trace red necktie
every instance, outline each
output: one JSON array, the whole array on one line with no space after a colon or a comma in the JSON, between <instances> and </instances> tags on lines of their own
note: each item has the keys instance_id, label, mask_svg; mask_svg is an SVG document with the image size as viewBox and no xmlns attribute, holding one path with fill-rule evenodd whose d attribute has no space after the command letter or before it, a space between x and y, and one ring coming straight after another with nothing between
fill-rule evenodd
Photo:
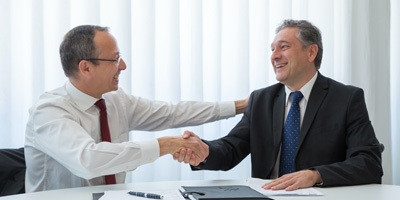
<instances>
[{"instance_id":1,"label":"red necktie","mask_svg":"<svg viewBox=\"0 0 400 200\"><path fill-rule=\"evenodd\" d=\"M100 123L101 127L102 141L111 142L111 139L109 129L107 116L106 105L104 99L99 99L95 104L100 110ZM115 175L113 174L111 175L106 175L105 178L106 184L116 184L116 182Z\"/></svg>"}]
</instances>

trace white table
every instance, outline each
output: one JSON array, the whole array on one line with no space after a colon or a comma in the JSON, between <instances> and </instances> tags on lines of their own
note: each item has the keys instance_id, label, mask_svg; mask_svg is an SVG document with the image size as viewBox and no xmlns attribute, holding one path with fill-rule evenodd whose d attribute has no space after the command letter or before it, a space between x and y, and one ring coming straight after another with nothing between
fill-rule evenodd
<instances>
[{"instance_id":1,"label":"white table","mask_svg":"<svg viewBox=\"0 0 400 200\"><path fill-rule=\"evenodd\" d=\"M97 193L112 190L137 190L152 189L156 190L165 189L177 189L181 186L201 186L224 185L246 185L246 180L216 180L214 181L178 181L156 182L137 183L97 186L66 189L47 191L0 197L0 200L92 200L92 193ZM321 199L328 200L335 200L340 199L344 200L348 199L363 200L377 200L400 199L400 186L388 185L371 184L369 185L365 185L341 187L321 188L315 188L325 194L322 196L312 196L314 197L307 196L303 197L293 196L271 196L271 198L278 200L287 200L308 199L317 200Z\"/></svg>"}]
</instances>

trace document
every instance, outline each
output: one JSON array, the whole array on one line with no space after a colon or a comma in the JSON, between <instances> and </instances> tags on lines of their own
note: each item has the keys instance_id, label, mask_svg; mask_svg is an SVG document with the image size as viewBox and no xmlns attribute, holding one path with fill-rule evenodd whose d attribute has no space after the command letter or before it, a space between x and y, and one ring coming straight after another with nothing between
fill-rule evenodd
<instances>
[{"instance_id":1,"label":"document","mask_svg":"<svg viewBox=\"0 0 400 200\"><path fill-rule=\"evenodd\" d=\"M116 190L114 191L106 191L102 197L98 200L142 200L147 199L151 200L152 199L136 196L134 196L127 193L131 191L129 190ZM181 194L177 189L172 189L174 190L140 190L141 192L158 194L163 196L163 200L185 200Z\"/></svg>"},{"instance_id":2,"label":"document","mask_svg":"<svg viewBox=\"0 0 400 200\"><path fill-rule=\"evenodd\" d=\"M254 190L248 186L242 185L227 185L223 186L181 186L184 190L181 194L190 198L190 199L201 200L218 200L222 199L237 200L258 200L262 199L271 200L271 199L264 195Z\"/></svg>"},{"instance_id":3,"label":"document","mask_svg":"<svg viewBox=\"0 0 400 200\"><path fill-rule=\"evenodd\" d=\"M323 193L322 193L314 188L312 188L298 189L293 191L277 190L266 190L261 187L266 183L272 181L270 180L261 179L255 178L249 178L247 181L249 186L253 189L267 196L323 196Z\"/></svg>"}]
</instances>

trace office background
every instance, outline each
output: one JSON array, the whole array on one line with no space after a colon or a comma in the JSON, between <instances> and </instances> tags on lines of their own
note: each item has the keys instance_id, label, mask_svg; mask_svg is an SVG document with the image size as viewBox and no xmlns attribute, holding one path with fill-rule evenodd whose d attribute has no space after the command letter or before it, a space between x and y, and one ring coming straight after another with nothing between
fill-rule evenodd
<instances>
[{"instance_id":1,"label":"office background","mask_svg":"<svg viewBox=\"0 0 400 200\"><path fill-rule=\"evenodd\" d=\"M58 48L65 33L76 25L89 24L108 26L118 42L122 55L128 67L120 76L120 85L127 93L153 99L175 102L180 100L223 101L244 98L253 90L267 86L276 82L270 62L270 46L276 26L284 19L288 18L309 20L321 29L324 47L324 53L320 73L344 83L364 88L369 114L378 138L386 147L383 155L384 183L400 185L400 66L400 0L224 0L4 0L0 0L0 148L16 148L24 146L24 133L30 107L42 93L60 86L66 82L59 59ZM191 172L187 165L177 163L168 155L151 164L145 165L128 174L128 182L172 180L231 179L245 179L251 176L249 157L229 172ZM214 139L225 135L241 119L238 117L201 126L155 132L132 131L132 140L140 140L167 135L179 135L185 130L191 130L206 139Z\"/></svg>"}]
</instances>

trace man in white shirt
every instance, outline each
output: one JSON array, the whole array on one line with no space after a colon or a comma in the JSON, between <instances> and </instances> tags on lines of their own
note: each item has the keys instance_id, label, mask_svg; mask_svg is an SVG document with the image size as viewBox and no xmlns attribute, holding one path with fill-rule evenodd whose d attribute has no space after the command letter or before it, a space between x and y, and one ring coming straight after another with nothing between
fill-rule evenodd
<instances>
[{"instance_id":1,"label":"man in white shirt","mask_svg":"<svg viewBox=\"0 0 400 200\"><path fill-rule=\"evenodd\" d=\"M26 192L105 184L104 176L115 174L116 183L124 183L125 177L125 172L133 170L139 166L154 161L159 157L168 154L172 154L182 149L193 152L193 165L197 165L208 156L208 147L197 136L186 140L180 136L170 137L163 137L140 142L129 142L129 130L159 130L200 124L234 116L236 108L236 113L242 113L247 105L247 99L239 101L214 103L200 102L181 102L175 105L164 102L149 100L127 94L118 87L119 75L127 67L124 61L120 56L116 41L107 28L87 25L74 28L66 34L60 48L60 55L64 72L69 79L65 85L42 95L37 102L30 110L30 115L26 130L25 154L27 167L26 178ZM99 117L100 110L94 104L101 99L105 99L111 142L103 142L100 133L102 132Z\"/></svg>"}]
</instances>

